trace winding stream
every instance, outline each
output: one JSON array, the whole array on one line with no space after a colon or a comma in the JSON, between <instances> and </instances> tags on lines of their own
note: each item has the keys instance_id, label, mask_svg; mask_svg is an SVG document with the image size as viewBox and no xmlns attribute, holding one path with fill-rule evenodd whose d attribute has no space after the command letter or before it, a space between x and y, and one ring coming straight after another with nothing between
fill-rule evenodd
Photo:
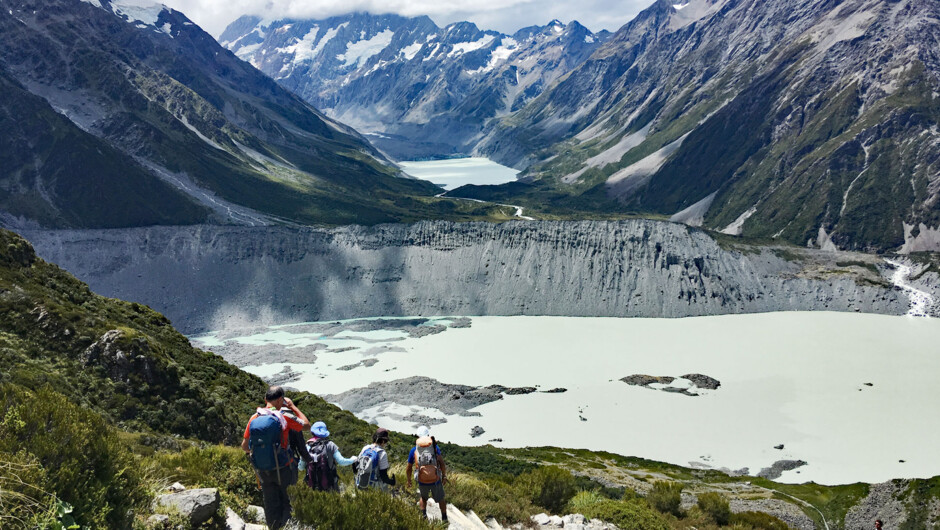
<instances>
[{"instance_id":1,"label":"winding stream","mask_svg":"<svg viewBox=\"0 0 940 530\"><path fill-rule=\"evenodd\" d=\"M929 294L923 291L916 289L907 282L913 271L911 267L900 262L886 259L886 262L895 268L895 270L891 278L892 284L906 292L910 299L911 305L907 315L913 317L925 317L929 318L929 310L933 307L934 301L933 297Z\"/></svg>"}]
</instances>

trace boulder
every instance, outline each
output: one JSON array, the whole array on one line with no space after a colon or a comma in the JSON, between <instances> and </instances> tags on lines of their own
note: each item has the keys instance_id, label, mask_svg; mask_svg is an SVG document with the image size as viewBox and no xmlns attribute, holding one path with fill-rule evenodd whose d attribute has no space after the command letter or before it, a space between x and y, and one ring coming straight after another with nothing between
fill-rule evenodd
<instances>
[{"instance_id":1,"label":"boulder","mask_svg":"<svg viewBox=\"0 0 940 530\"><path fill-rule=\"evenodd\" d=\"M569 525L574 524L582 524L582 525L586 522L586 518L580 514L570 514L563 517L563 521L565 528L569 528Z\"/></svg>"},{"instance_id":2,"label":"boulder","mask_svg":"<svg viewBox=\"0 0 940 530\"><path fill-rule=\"evenodd\" d=\"M221 500L218 490L214 488L204 488L202 489L195 489L159 496L154 501L155 507L173 508L189 519L194 527L206 522L217 512Z\"/></svg>"},{"instance_id":3,"label":"boulder","mask_svg":"<svg viewBox=\"0 0 940 530\"><path fill-rule=\"evenodd\" d=\"M246 509L246 515L249 520L248 522L257 523L264 523L265 519L263 507L255 505L248 505Z\"/></svg>"},{"instance_id":4,"label":"boulder","mask_svg":"<svg viewBox=\"0 0 940 530\"><path fill-rule=\"evenodd\" d=\"M184 491L186 489L184 485L183 485L179 482L175 482L166 489L172 493L176 493Z\"/></svg>"},{"instance_id":5,"label":"boulder","mask_svg":"<svg viewBox=\"0 0 940 530\"><path fill-rule=\"evenodd\" d=\"M549 523L553 526L557 527L561 527L565 524L564 523L561 517L556 515L552 515L549 519Z\"/></svg>"},{"instance_id":6,"label":"boulder","mask_svg":"<svg viewBox=\"0 0 940 530\"><path fill-rule=\"evenodd\" d=\"M168 525L169 521L169 516L162 514L156 514L149 517L146 523L146 527L152 529L164 528Z\"/></svg>"},{"instance_id":7,"label":"boulder","mask_svg":"<svg viewBox=\"0 0 940 530\"><path fill-rule=\"evenodd\" d=\"M226 508L226 513L225 530L245 530L246 523L242 519L239 515L230 508Z\"/></svg>"},{"instance_id":8,"label":"boulder","mask_svg":"<svg viewBox=\"0 0 940 530\"><path fill-rule=\"evenodd\" d=\"M546 526L550 524L550 518L546 513L541 513L530 517L531 520L536 524L540 526Z\"/></svg>"}]
</instances>

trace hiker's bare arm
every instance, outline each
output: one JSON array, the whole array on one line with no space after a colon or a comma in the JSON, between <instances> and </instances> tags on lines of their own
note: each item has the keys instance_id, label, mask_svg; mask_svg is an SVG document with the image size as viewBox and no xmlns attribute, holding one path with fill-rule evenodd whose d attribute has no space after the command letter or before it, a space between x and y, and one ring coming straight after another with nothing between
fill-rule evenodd
<instances>
[{"instance_id":1,"label":"hiker's bare arm","mask_svg":"<svg viewBox=\"0 0 940 530\"><path fill-rule=\"evenodd\" d=\"M290 398L285 397L284 400L285 405L292 410L297 417L300 422L305 429L310 427L310 423L306 416L299 410Z\"/></svg>"},{"instance_id":2,"label":"hiker's bare arm","mask_svg":"<svg viewBox=\"0 0 940 530\"><path fill-rule=\"evenodd\" d=\"M413 465L410 461L407 465L406 470L407 484L409 488L412 486L412 481Z\"/></svg>"},{"instance_id":3,"label":"hiker's bare arm","mask_svg":"<svg viewBox=\"0 0 940 530\"><path fill-rule=\"evenodd\" d=\"M439 465L441 472L441 477L442 483L447 481L446 480L446 465L443 459L439 454L437 457Z\"/></svg>"},{"instance_id":4,"label":"hiker's bare arm","mask_svg":"<svg viewBox=\"0 0 940 530\"><path fill-rule=\"evenodd\" d=\"M249 439L243 439L242 442L241 447L245 453L250 453Z\"/></svg>"}]
</instances>

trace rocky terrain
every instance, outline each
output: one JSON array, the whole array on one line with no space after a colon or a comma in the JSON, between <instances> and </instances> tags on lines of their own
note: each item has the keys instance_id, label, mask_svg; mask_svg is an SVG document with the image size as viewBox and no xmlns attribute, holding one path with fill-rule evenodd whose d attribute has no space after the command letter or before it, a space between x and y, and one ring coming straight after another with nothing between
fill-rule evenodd
<instances>
[{"instance_id":1,"label":"rocky terrain","mask_svg":"<svg viewBox=\"0 0 940 530\"><path fill-rule=\"evenodd\" d=\"M575 21L568 24L555 20L544 26L525 27L512 35L482 30L470 22L453 23L441 29L427 16L413 18L355 13L321 20L265 20L247 15L233 22L220 37L221 44L333 118L353 126L385 152L400 160L470 153L480 137L487 120L516 111L587 58L611 33L593 33Z\"/></svg>"},{"instance_id":2,"label":"rocky terrain","mask_svg":"<svg viewBox=\"0 0 940 530\"><path fill-rule=\"evenodd\" d=\"M891 272L880 258L863 254L823 252L789 247L760 247L718 242L703 231L675 223L637 220L617 222L424 223L335 229L207 226L90 231L24 231L41 256L60 265L105 295L143 302L162 312L185 332L367 316L526 315L673 317L789 310L824 310L906 314L910 305L908 294L888 282ZM937 297L940 287L936 271L916 264L910 284ZM937 315L936 303L927 312Z\"/></svg>"},{"instance_id":3,"label":"rocky terrain","mask_svg":"<svg viewBox=\"0 0 940 530\"><path fill-rule=\"evenodd\" d=\"M940 56L936 43L940 35L940 4L931 0L851 0L846 2L778 0L693 0L683 3L659 0L615 33L592 56L531 103L507 118L492 121L476 152L528 172L521 176L527 185L459 192L459 197L499 198L505 202L535 206L550 202L554 211L607 212L648 211L728 233L779 239L819 248L939 250L940 210L940 133Z\"/></svg>"}]
</instances>

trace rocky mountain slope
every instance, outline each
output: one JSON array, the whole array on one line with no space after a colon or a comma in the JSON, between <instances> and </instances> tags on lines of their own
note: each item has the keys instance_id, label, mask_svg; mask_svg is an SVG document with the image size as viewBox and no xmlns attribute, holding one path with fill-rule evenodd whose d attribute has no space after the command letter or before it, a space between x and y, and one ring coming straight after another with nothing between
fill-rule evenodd
<instances>
[{"instance_id":1,"label":"rocky mountain slope","mask_svg":"<svg viewBox=\"0 0 940 530\"><path fill-rule=\"evenodd\" d=\"M279 228L195 227L97 231L24 231L43 257L59 263L105 295L142 301L168 315L174 324L187 331L222 328L242 321L263 324L372 316L455 315L532 315L669 317L788 310L862 311L904 315L910 305L908 295L887 282L884 261L861 254L802 251L793 247L766 248L720 244L703 231L672 223L639 220L618 222L514 222L501 224L424 222L413 225L384 225L372 228L349 227L332 230ZM910 283L940 300L940 284L935 270L918 267Z\"/></svg>"},{"instance_id":2,"label":"rocky mountain slope","mask_svg":"<svg viewBox=\"0 0 940 530\"><path fill-rule=\"evenodd\" d=\"M685 3L659 0L620 30L581 65L523 109L491 126L477 151L515 167L528 166L528 186L459 191L459 196L496 197L584 212L636 211L671 216L676 220L736 234L773 238L822 248L940 250L940 47L940 4L929 0L809 0L695 0Z\"/></svg>"},{"instance_id":3,"label":"rocky mountain slope","mask_svg":"<svg viewBox=\"0 0 940 530\"><path fill-rule=\"evenodd\" d=\"M59 227L111 227L212 222L258 225L278 220L322 224L371 223L435 216L460 218L466 206L432 197L440 190L424 182L406 178L353 129L331 120L228 51L179 12L160 6L140 7L140 2L97 0L0 0L0 83L5 97L0 98L0 191L0 210L7 225Z\"/></svg>"},{"instance_id":4,"label":"rocky mountain slope","mask_svg":"<svg viewBox=\"0 0 940 530\"><path fill-rule=\"evenodd\" d=\"M369 139L392 156L403 159L471 152L487 120L516 111L587 58L610 34L605 31L594 34L575 21L567 25L556 20L544 26L526 27L511 35L481 30L469 22L456 23L440 28L427 17L408 18L395 15L356 13L322 20L265 20L247 15L233 22L220 37L222 44L330 116L369 134Z\"/></svg>"}]
</instances>

